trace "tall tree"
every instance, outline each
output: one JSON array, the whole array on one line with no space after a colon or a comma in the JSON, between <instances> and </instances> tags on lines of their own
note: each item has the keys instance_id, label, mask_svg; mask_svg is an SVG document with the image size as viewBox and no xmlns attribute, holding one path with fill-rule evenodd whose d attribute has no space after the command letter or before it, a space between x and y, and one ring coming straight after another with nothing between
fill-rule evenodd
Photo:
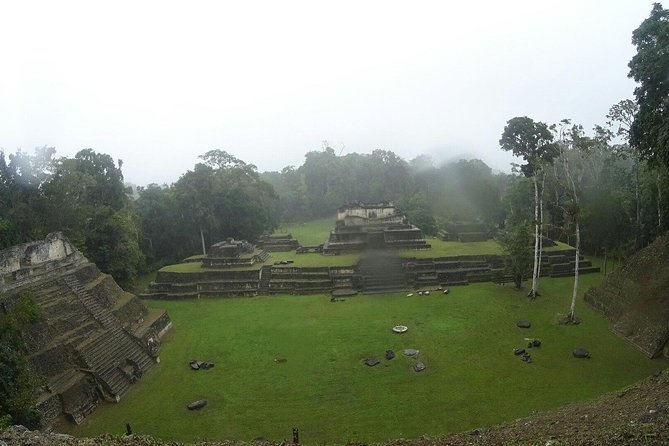
<instances>
[{"instance_id":1,"label":"tall tree","mask_svg":"<svg viewBox=\"0 0 669 446\"><path fill-rule=\"evenodd\" d=\"M560 125L555 127L558 136L559 160L559 175L557 179L561 184L566 198L562 200L562 206L566 216L566 220L572 224L575 238L574 245L575 250L574 257L574 277L570 308L567 319L571 322L575 321L575 307L578 295L581 246L581 229L582 195L586 176L593 177L593 170L589 165L589 160L593 159L593 153L600 150L601 140L586 136L581 125L573 124L567 119L561 121Z\"/></svg>"},{"instance_id":2,"label":"tall tree","mask_svg":"<svg viewBox=\"0 0 669 446\"><path fill-rule=\"evenodd\" d=\"M639 108L636 114L630 130L630 144L637 148L642 157L653 163L659 163L669 167L669 112L667 105L669 98L669 43L669 11L663 8L661 4L655 2L649 17L633 32L632 43L637 47L637 53L629 63L630 72L629 76L639 83L634 92Z\"/></svg>"},{"instance_id":3,"label":"tall tree","mask_svg":"<svg viewBox=\"0 0 669 446\"><path fill-rule=\"evenodd\" d=\"M616 147L615 153L621 157L631 159L633 163L634 184L635 198L635 245L636 249L642 248L642 243L641 212L640 181L641 155L635 146L630 145L631 134L631 130L635 117L639 110L638 105L633 101L628 99L621 101L610 108L606 116L608 120L607 125L614 130L615 135L624 139L625 143Z\"/></svg>"},{"instance_id":4,"label":"tall tree","mask_svg":"<svg viewBox=\"0 0 669 446\"><path fill-rule=\"evenodd\" d=\"M222 150L213 150L202 156L204 163L198 163L193 170L185 173L173 186L175 200L180 211L180 225L183 231L194 236L188 237L190 250L195 250L198 241L204 254L207 245L227 237L232 237L253 240L267 230L273 229L277 224L278 209L277 205L278 199L271 185L261 180L254 165L247 164Z\"/></svg>"},{"instance_id":5,"label":"tall tree","mask_svg":"<svg viewBox=\"0 0 669 446\"><path fill-rule=\"evenodd\" d=\"M74 158L61 158L54 163L53 174L43 183L41 188L50 206L44 216L50 229L63 231L77 247L103 271L113 275L122 286L130 285L145 263L139 245L139 224L127 189L124 184L121 169L109 155L96 152L90 148L77 153Z\"/></svg>"},{"instance_id":6,"label":"tall tree","mask_svg":"<svg viewBox=\"0 0 669 446\"><path fill-rule=\"evenodd\" d=\"M525 162L521 167L523 174L532 179L534 190L534 225L535 229L534 240L534 258L532 286L528 296L534 298L538 295L539 287L539 264L541 259L540 242L541 235L540 206L540 200L539 185L539 178L547 164L551 163L557 154L555 145L553 143L553 135L546 124L542 122L536 122L527 116L522 117L514 117L508 121L499 142L502 149L506 151L511 151L515 156L522 157Z\"/></svg>"},{"instance_id":7,"label":"tall tree","mask_svg":"<svg viewBox=\"0 0 669 446\"><path fill-rule=\"evenodd\" d=\"M24 242L41 238L46 235L49 229L44 217L48 204L41 191L42 186L48 177L53 161L54 147L36 148L34 155L30 155L19 150L13 154L9 154L7 160L0 150L0 249Z\"/></svg>"}]
</instances>

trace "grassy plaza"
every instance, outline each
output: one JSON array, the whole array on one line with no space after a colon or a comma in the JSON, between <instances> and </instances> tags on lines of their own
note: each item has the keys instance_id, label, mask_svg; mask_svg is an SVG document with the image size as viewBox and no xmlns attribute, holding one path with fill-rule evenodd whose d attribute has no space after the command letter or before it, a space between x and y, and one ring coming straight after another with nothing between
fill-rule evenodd
<instances>
[{"instance_id":1,"label":"grassy plaza","mask_svg":"<svg viewBox=\"0 0 669 446\"><path fill-rule=\"evenodd\" d=\"M161 349L161 362L147 373L118 404L104 404L72 432L79 437L106 432L123 433L128 422L136 433L177 441L240 439L290 440L292 427L298 427L303 444L343 444L350 441L371 442L457 432L514 419L621 388L668 365L662 360L650 360L608 330L606 321L579 300L577 311L583 322L576 326L556 325L556 316L569 310L572 278L542 279L542 296L533 302L509 285L479 284L452 288L449 295L434 292L427 296L398 294L354 296L332 304L327 295L285 296L177 301L146 301L147 306L167 309L174 324ZM529 350L534 361L527 365L511 352L527 345L526 337L541 339L541 347ZM416 348L427 369L417 374L412 367L415 360L401 354L405 348ZM192 371L187 364L192 358L216 363L210 370ZM581 291L603 278L599 273L581 276ZM201 411L187 411L186 403L205 398L209 404ZM570 352L579 346L589 349L592 359L574 359ZM382 360L378 366L368 367L361 362L370 356ZM405 334L395 334L390 329L400 323L410 328ZM533 322L530 329L516 328L516 322L522 318ZM390 348L398 355L388 362L383 355Z\"/></svg>"}]
</instances>

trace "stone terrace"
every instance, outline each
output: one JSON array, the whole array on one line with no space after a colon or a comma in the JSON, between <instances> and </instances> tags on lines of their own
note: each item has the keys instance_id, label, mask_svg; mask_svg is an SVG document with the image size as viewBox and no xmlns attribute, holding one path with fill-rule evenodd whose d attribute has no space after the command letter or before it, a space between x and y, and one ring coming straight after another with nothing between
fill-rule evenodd
<instances>
[{"instance_id":1,"label":"stone terrace","mask_svg":"<svg viewBox=\"0 0 669 446\"><path fill-rule=\"evenodd\" d=\"M274 234L270 235L265 235L261 236L256 245L259 248L269 252L286 252L296 250L300 245L298 241L292 237L292 234Z\"/></svg>"},{"instance_id":2,"label":"stone terrace","mask_svg":"<svg viewBox=\"0 0 669 446\"><path fill-rule=\"evenodd\" d=\"M141 296L146 298L175 299L224 296L229 297L280 294L301 294L329 292L340 289L353 289L369 293L394 291L412 288L463 285L478 282L508 282L504 270L504 257L499 255L476 255L430 258L401 258L392 250L379 250L363 255L357 265L334 267L296 267L289 265L265 265L258 269L241 270L213 269L187 273L160 271L155 280ZM543 252L541 276L560 277L573 275L575 263L575 249ZM582 255L578 266L580 273L598 272L600 267L594 267Z\"/></svg>"}]
</instances>

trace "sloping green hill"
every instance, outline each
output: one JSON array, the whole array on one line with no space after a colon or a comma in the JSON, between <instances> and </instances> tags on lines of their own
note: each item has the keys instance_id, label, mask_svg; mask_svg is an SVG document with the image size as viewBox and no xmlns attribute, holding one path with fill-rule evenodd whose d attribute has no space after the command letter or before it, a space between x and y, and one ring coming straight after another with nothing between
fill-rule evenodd
<instances>
[{"instance_id":1,"label":"sloping green hill","mask_svg":"<svg viewBox=\"0 0 669 446\"><path fill-rule=\"evenodd\" d=\"M611 322L613 330L626 339L650 357L663 355L669 358L669 232L645 248L634 254L619 268L614 271L602 282L587 292L585 296L586 302L604 314Z\"/></svg>"}]
</instances>

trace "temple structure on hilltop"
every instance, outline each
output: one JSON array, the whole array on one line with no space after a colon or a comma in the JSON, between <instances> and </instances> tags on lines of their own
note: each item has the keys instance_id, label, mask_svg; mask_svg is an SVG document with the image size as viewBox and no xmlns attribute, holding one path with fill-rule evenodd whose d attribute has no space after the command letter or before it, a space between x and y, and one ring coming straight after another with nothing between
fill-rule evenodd
<instances>
[{"instance_id":1,"label":"temple structure on hilltop","mask_svg":"<svg viewBox=\"0 0 669 446\"><path fill-rule=\"evenodd\" d=\"M354 202L339 208L335 227L331 232L328 240L323 247L323 253L330 254L369 249L408 248L419 249L427 249L431 247L425 240L421 230L408 222L406 217L399 212L391 202L372 203Z\"/></svg>"},{"instance_id":2,"label":"temple structure on hilltop","mask_svg":"<svg viewBox=\"0 0 669 446\"><path fill-rule=\"evenodd\" d=\"M245 241L237 240L228 237L225 241L219 242L211 246L207 255L204 257L202 265L205 267L227 267L250 266L258 262L263 262L269 257L269 253L262 249L257 248L252 244Z\"/></svg>"},{"instance_id":3,"label":"temple structure on hilltop","mask_svg":"<svg viewBox=\"0 0 669 446\"><path fill-rule=\"evenodd\" d=\"M170 318L164 310L148 310L136 296L121 289L110 275L101 273L95 265L87 260L61 233L51 233L43 240L15 246L0 252L0 314L10 314L21 299L30 296L39 308L39 320L20 327L30 368L44 379L36 406L41 415L42 427L48 427L62 417L78 423L95 409L101 400L119 401L133 383L158 361L158 352L161 337L171 326Z\"/></svg>"}]
</instances>

